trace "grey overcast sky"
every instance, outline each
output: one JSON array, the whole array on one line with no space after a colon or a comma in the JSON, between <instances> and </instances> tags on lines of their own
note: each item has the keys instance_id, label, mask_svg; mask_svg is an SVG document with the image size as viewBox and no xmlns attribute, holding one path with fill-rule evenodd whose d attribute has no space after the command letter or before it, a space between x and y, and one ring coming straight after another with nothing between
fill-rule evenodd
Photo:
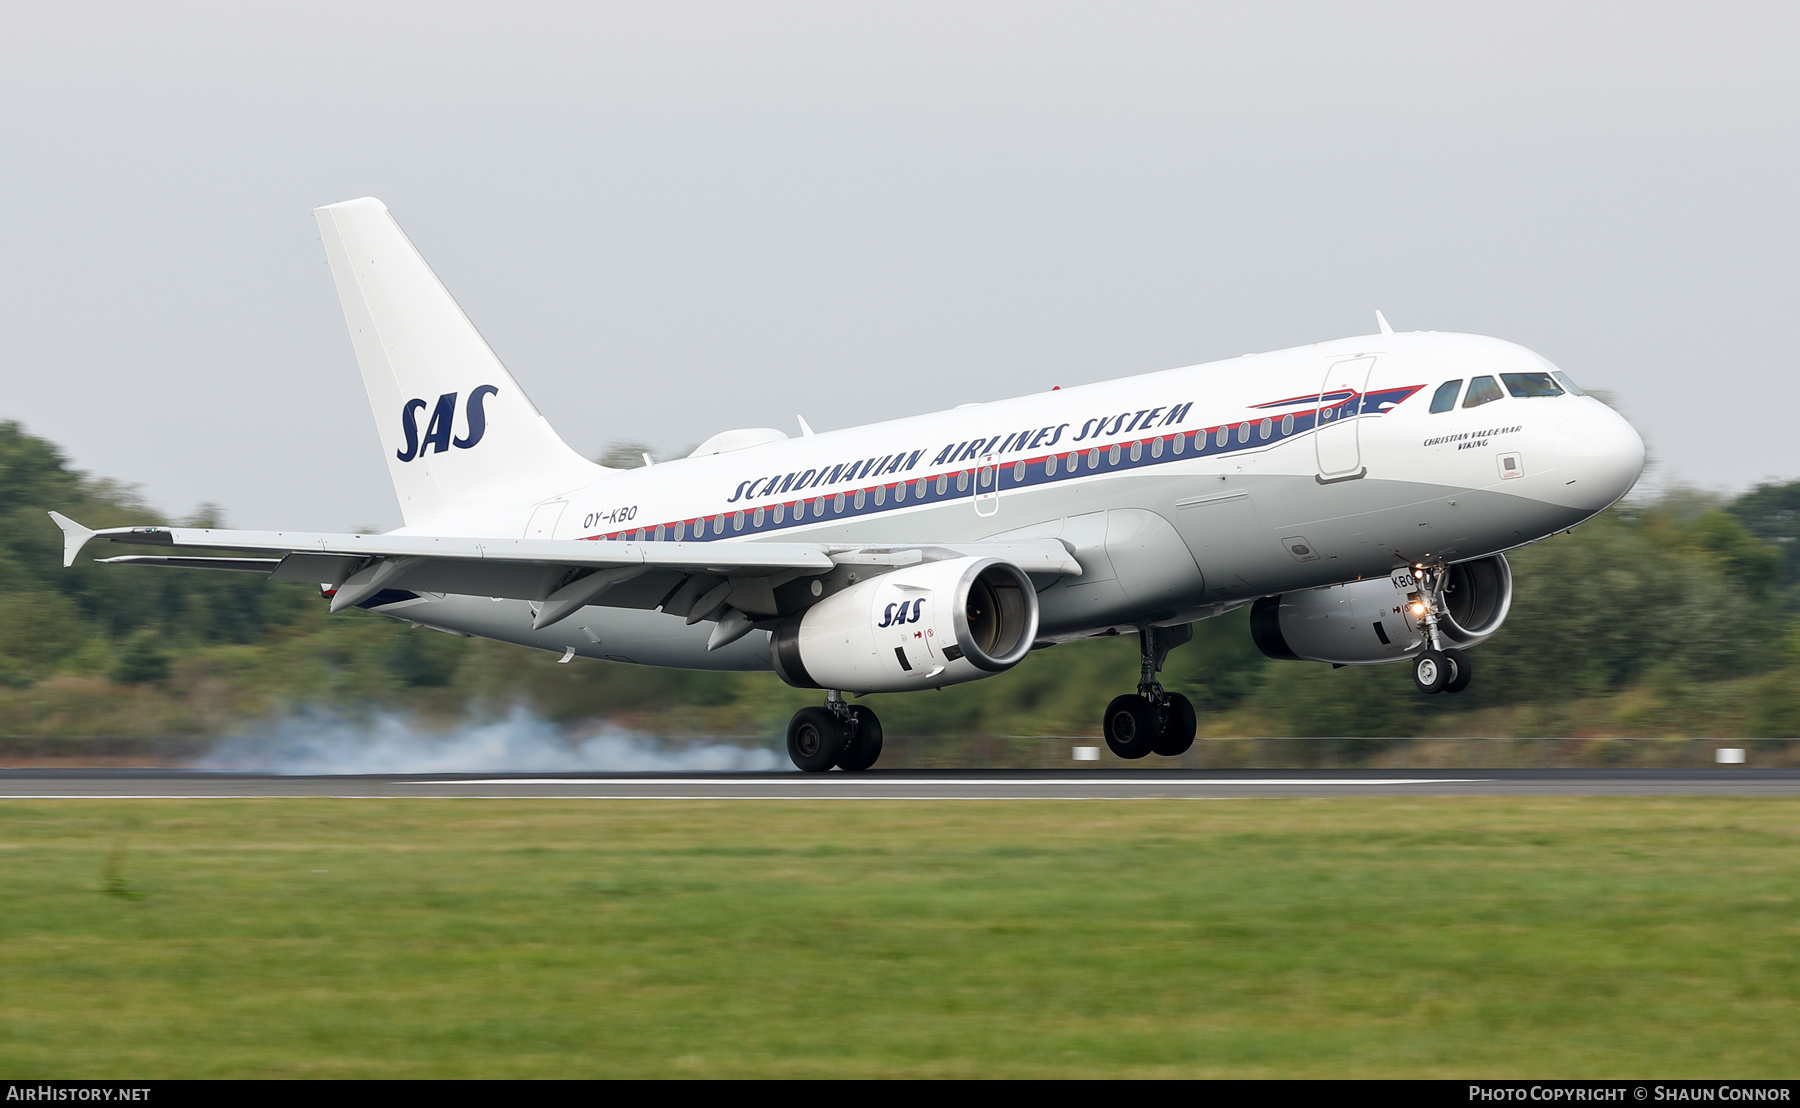
<instances>
[{"instance_id":1,"label":"grey overcast sky","mask_svg":"<svg viewBox=\"0 0 1800 1108\"><path fill-rule=\"evenodd\" d=\"M61 444L84 470L138 484L151 504L178 516L214 501L233 525L336 529L400 522L310 209L363 194L382 198L565 439L592 457L610 440L640 439L672 452L733 426L838 426L1369 331L1377 307L1399 328L1472 331L1517 340L1613 395L1651 443L1657 480L1728 489L1800 474L1799 439L1781 417L1795 374L1800 4L776 3L684 4L44 4L0 3L0 360L6 417Z\"/></svg>"}]
</instances>

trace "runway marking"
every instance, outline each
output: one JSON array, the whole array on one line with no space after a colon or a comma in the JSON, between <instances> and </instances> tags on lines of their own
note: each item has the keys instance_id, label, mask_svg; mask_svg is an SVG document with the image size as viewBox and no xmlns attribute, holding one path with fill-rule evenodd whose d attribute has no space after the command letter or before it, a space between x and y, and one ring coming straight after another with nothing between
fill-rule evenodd
<instances>
[{"instance_id":1,"label":"runway marking","mask_svg":"<svg viewBox=\"0 0 1800 1108\"><path fill-rule=\"evenodd\" d=\"M1057 804L1069 804L1081 800L1300 800L1306 797L1119 797L1004 797L1000 795L960 797L915 797L911 795L894 795L890 797L806 797L768 793L754 797L721 797L717 795L660 795L593 793L561 793L557 795L519 795L515 793L474 793L457 797L405 797L388 793L292 793L278 797L222 797L213 792L206 795L177 795L171 793L28 793L24 795L0 795L0 800L921 800L935 804L941 800L1000 800L1009 804L1031 800L1048 800Z\"/></svg>"},{"instance_id":2,"label":"runway marking","mask_svg":"<svg viewBox=\"0 0 1800 1108\"><path fill-rule=\"evenodd\" d=\"M1063 786L1086 787L1102 786L1167 787L1298 786L1382 786L1460 783L1481 783L1490 779L1473 778L1269 779L1222 779L1176 778L1169 780L1087 778L1083 777L1022 779L903 779L855 778L848 782L842 777L788 778L776 782L751 779L723 779L712 783L716 786L774 787L802 783L814 787L842 786L869 789L892 786L979 787L1002 786ZM482 778L399 782L395 783L424 787L495 785L639 785L643 786L692 785L692 778L658 779L586 778Z\"/></svg>"}]
</instances>

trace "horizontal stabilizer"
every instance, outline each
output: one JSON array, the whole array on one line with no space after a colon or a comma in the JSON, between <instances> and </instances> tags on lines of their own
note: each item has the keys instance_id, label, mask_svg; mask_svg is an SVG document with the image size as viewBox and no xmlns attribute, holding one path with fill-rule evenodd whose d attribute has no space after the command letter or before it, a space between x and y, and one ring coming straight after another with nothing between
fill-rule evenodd
<instances>
[{"instance_id":1,"label":"horizontal stabilizer","mask_svg":"<svg viewBox=\"0 0 1800 1108\"><path fill-rule=\"evenodd\" d=\"M806 543L644 542L516 539L246 531L199 528L139 527L89 531L90 538L127 544L285 554L292 553L348 555L366 558L433 558L596 567L638 565L732 573L748 570L770 572L786 569L830 570L835 564L823 545Z\"/></svg>"},{"instance_id":2,"label":"horizontal stabilizer","mask_svg":"<svg viewBox=\"0 0 1800 1108\"><path fill-rule=\"evenodd\" d=\"M51 511L49 515L62 531L64 539L64 568L72 566L75 558L85 544L98 533L57 512Z\"/></svg>"}]
</instances>

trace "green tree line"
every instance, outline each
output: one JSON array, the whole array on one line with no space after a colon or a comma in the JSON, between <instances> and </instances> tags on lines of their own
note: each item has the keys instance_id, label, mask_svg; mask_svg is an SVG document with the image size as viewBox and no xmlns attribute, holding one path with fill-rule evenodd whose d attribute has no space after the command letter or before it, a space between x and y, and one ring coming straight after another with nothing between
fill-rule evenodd
<instances>
[{"instance_id":1,"label":"green tree line","mask_svg":"<svg viewBox=\"0 0 1800 1108\"><path fill-rule=\"evenodd\" d=\"M568 722L604 718L656 733L775 736L795 707L817 698L765 674L689 673L586 660L560 666L552 654L425 630L359 610L329 616L316 588L268 583L257 575L95 565L88 555L62 569L60 533L45 513L55 508L93 527L166 522L127 487L76 472L56 447L13 423L0 423L0 735L212 735L271 713L324 704L341 711L393 706L444 719L502 711L523 700L551 719ZM1266 660L1252 644L1244 609L1198 625L1194 641L1171 654L1164 682L1194 699L1204 735L1614 735L1793 736L1800 702L1800 482L1764 485L1731 500L1688 491L1619 506L1572 531L1512 553L1517 595L1507 624L1473 653L1477 680L1457 696L1421 697L1403 666L1343 667ZM1107 699L1136 685L1136 640L1121 636L1039 650L1005 676L937 692L869 698L894 734L1092 735ZM186 523L222 524L214 512Z\"/></svg>"}]
</instances>

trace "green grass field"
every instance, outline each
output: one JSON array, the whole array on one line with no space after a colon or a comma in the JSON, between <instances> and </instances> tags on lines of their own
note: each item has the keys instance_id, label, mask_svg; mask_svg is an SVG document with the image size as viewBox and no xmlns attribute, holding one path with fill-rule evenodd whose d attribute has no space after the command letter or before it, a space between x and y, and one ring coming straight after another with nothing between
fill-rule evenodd
<instances>
[{"instance_id":1,"label":"green grass field","mask_svg":"<svg viewBox=\"0 0 1800 1108\"><path fill-rule=\"evenodd\" d=\"M1800 1072L1800 802L1783 799L1563 799L1070 802L88 801L0 803L0 1077L337 1076L1667 1076L1791 1077Z\"/></svg>"}]
</instances>

